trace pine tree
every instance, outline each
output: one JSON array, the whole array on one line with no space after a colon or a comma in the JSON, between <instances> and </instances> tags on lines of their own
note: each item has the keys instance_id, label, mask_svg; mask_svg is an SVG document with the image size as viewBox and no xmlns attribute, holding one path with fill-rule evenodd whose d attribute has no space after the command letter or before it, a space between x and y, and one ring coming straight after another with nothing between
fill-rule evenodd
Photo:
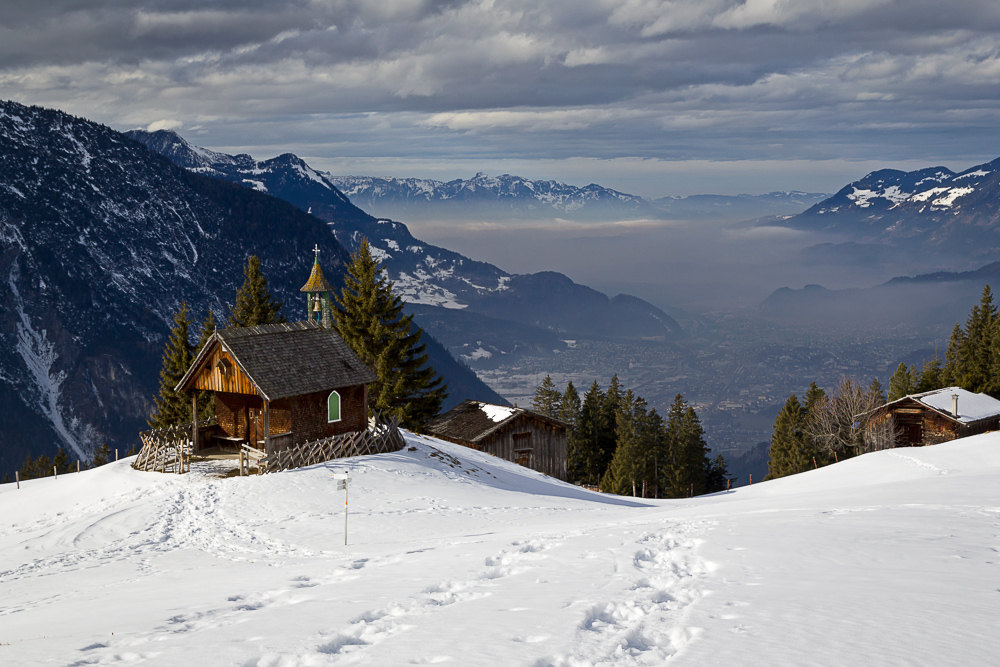
<instances>
[{"instance_id":1,"label":"pine tree","mask_svg":"<svg viewBox=\"0 0 1000 667\"><path fill-rule=\"evenodd\" d=\"M997 311L989 284L984 287L980 303L973 307L967 320L960 349L961 362L958 385L972 392L984 392L990 389L993 383L990 375L992 360L990 356L994 325L997 319Z\"/></svg>"},{"instance_id":2,"label":"pine tree","mask_svg":"<svg viewBox=\"0 0 1000 667\"><path fill-rule=\"evenodd\" d=\"M914 389L914 379L909 368L905 364L901 362L891 377L889 383L888 401L894 401L905 396L915 393Z\"/></svg>"},{"instance_id":3,"label":"pine tree","mask_svg":"<svg viewBox=\"0 0 1000 667\"><path fill-rule=\"evenodd\" d=\"M787 400L775 420L771 441L768 480L802 472L814 467L807 454L805 426L807 414L794 392Z\"/></svg>"},{"instance_id":4,"label":"pine tree","mask_svg":"<svg viewBox=\"0 0 1000 667\"><path fill-rule=\"evenodd\" d=\"M91 462L91 467L97 467L105 465L110 461L111 455L111 450L107 443L102 443L95 452Z\"/></svg>"},{"instance_id":5,"label":"pine tree","mask_svg":"<svg viewBox=\"0 0 1000 667\"><path fill-rule=\"evenodd\" d=\"M704 431L699 419L693 407L688 406L684 412L683 427L683 432L686 442L685 449L689 491L690 496L703 495L706 491L706 478L710 465L709 454L710 450L704 438Z\"/></svg>"},{"instance_id":6,"label":"pine tree","mask_svg":"<svg viewBox=\"0 0 1000 667\"><path fill-rule=\"evenodd\" d=\"M729 472L726 459L722 454L718 454L711 462L706 478L706 493L714 493L726 490L727 486Z\"/></svg>"},{"instance_id":7,"label":"pine tree","mask_svg":"<svg viewBox=\"0 0 1000 667\"><path fill-rule=\"evenodd\" d=\"M198 341L193 351L193 356L196 357L206 345L208 341L217 329L217 324L213 310L210 304L205 318L202 323L200 328ZM204 391L198 391L197 406L198 404L198 417L199 421L212 418L215 414L215 409L214 392Z\"/></svg>"},{"instance_id":8,"label":"pine tree","mask_svg":"<svg viewBox=\"0 0 1000 667\"><path fill-rule=\"evenodd\" d=\"M936 353L933 358L924 362L916 382L914 389L915 393L920 393L942 388L948 385L944 380L944 370L942 366L941 360ZM995 372L990 374L996 378ZM994 332L998 329L995 325Z\"/></svg>"},{"instance_id":9,"label":"pine tree","mask_svg":"<svg viewBox=\"0 0 1000 667\"><path fill-rule=\"evenodd\" d=\"M666 426L666 432L668 459L666 473L668 484L666 496L677 498L703 494L706 489L706 476L709 466L708 454L709 450L705 442L703 429L693 408L689 406L681 394L677 394L669 409Z\"/></svg>"},{"instance_id":10,"label":"pine tree","mask_svg":"<svg viewBox=\"0 0 1000 667\"><path fill-rule=\"evenodd\" d=\"M878 378L873 378L869 386L868 392L879 405L887 403L887 398L882 386ZM807 409L808 411L808 404Z\"/></svg>"},{"instance_id":11,"label":"pine tree","mask_svg":"<svg viewBox=\"0 0 1000 667\"><path fill-rule=\"evenodd\" d=\"M60 475L69 473L75 467L70 460L68 454L60 447L52 461L53 466Z\"/></svg>"},{"instance_id":12,"label":"pine tree","mask_svg":"<svg viewBox=\"0 0 1000 667\"><path fill-rule=\"evenodd\" d=\"M228 326L233 327L245 327L269 324L283 323L287 320L280 314L282 303L275 300L268 291L268 280L263 276L259 258L255 255L248 258L247 264L244 268L244 282L237 292L234 306L228 320Z\"/></svg>"},{"instance_id":13,"label":"pine tree","mask_svg":"<svg viewBox=\"0 0 1000 667\"><path fill-rule=\"evenodd\" d=\"M617 417L622 399L622 394L619 380L616 373L612 378L602 400L598 422L597 446L599 471L598 479L602 478L610 464L617 446Z\"/></svg>"},{"instance_id":14,"label":"pine tree","mask_svg":"<svg viewBox=\"0 0 1000 667\"><path fill-rule=\"evenodd\" d=\"M191 322L186 302L182 301L180 310L174 315L174 326L163 352L159 394L155 399L155 410L147 421L152 428L159 428L191 422L191 406L189 397L175 392L174 388L188 370L193 360L193 347L190 343L189 335Z\"/></svg>"},{"instance_id":15,"label":"pine tree","mask_svg":"<svg viewBox=\"0 0 1000 667\"><path fill-rule=\"evenodd\" d=\"M946 353L943 380L946 385L960 385L963 372L962 350L964 346L965 333L957 322L953 328Z\"/></svg>"},{"instance_id":16,"label":"pine tree","mask_svg":"<svg viewBox=\"0 0 1000 667\"><path fill-rule=\"evenodd\" d=\"M336 300L335 329L360 358L374 370L378 379L369 386L371 409L397 416L405 428L418 429L440 411L441 403L447 395L447 389L438 373L428 365L427 345L419 343L423 331L412 323L412 315L403 315L403 301L392 293L392 282L387 279L372 255L366 238L352 255L344 286Z\"/></svg>"},{"instance_id":17,"label":"pine tree","mask_svg":"<svg viewBox=\"0 0 1000 667\"><path fill-rule=\"evenodd\" d=\"M581 408L581 399L572 381L569 381L560 401L559 418L570 424L575 424Z\"/></svg>"},{"instance_id":18,"label":"pine tree","mask_svg":"<svg viewBox=\"0 0 1000 667\"><path fill-rule=\"evenodd\" d=\"M639 427L642 418L637 401L631 389L629 388L619 402L616 418L616 440L617 446L611 462L601 481L601 490L610 493L637 496L638 488L641 483L641 475L643 466Z\"/></svg>"},{"instance_id":19,"label":"pine tree","mask_svg":"<svg viewBox=\"0 0 1000 667\"><path fill-rule=\"evenodd\" d=\"M550 376L547 374L541 383L536 386L534 396L532 402L532 410L551 417L558 418L560 413L562 398Z\"/></svg>"},{"instance_id":20,"label":"pine tree","mask_svg":"<svg viewBox=\"0 0 1000 667\"><path fill-rule=\"evenodd\" d=\"M590 485L595 485L600 482L603 471L599 443L604 395L596 379L583 398L574 429L569 436L568 449L568 464L570 479L577 480Z\"/></svg>"}]
</instances>

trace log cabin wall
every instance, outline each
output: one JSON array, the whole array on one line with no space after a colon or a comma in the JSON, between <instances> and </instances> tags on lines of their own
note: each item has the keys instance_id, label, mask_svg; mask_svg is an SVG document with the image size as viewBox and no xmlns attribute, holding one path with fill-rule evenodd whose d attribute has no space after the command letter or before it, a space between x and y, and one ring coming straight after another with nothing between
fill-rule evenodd
<instances>
[{"instance_id":1,"label":"log cabin wall","mask_svg":"<svg viewBox=\"0 0 1000 667\"><path fill-rule=\"evenodd\" d=\"M565 480L567 476L567 431L563 428L557 427L522 413L501 429L479 442L475 448L506 460L516 462L553 477ZM524 450L531 450L526 462Z\"/></svg>"}]
</instances>

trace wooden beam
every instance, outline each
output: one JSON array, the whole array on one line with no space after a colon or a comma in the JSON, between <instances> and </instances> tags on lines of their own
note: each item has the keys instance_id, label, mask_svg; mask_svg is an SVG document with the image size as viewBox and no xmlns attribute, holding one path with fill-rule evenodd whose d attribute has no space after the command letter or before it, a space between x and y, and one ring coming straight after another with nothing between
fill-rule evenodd
<instances>
[{"instance_id":1,"label":"wooden beam","mask_svg":"<svg viewBox=\"0 0 1000 667\"><path fill-rule=\"evenodd\" d=\"M197 405L198 391L191 391L192 403L192 453L198 449L198 409Z\"/></svg>"},{"instance_id":2,"label":"wooden beam","mask_svg":"<svg viewBox=\"0 0 1000 667\"><path fill-rule=\"evenodd\" d=\"M264 408L264 413L263 417L264 427L264 451L269 456L271 455L270 436L269 406L270 401L266 399L263 400Z\"/></svg>"}]
</instances>

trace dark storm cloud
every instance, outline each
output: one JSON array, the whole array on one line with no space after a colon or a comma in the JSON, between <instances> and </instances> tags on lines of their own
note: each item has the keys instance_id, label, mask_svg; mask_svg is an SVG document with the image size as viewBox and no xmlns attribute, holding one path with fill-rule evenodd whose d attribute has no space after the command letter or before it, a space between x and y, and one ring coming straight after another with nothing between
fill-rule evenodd
<instances>
[{"instance_id":1,"label":"dark storm cloud","mask_svg":"<svg viewBox=\"0 0 1000 667\"><path fill-rule=\"evenodd\" d=\"M667 160L970 160L1000 152L990 144L1000 123L1000 4L992 0L960 0L948 3L913 0L585 0L572 2L379 0L193 0L8 2L0 6L0 96L61 108L119 126L181 127L205 134L191 138L213 146L234 146L257 153L283 145L312 156L357 155L396 157L639 158Z\"/></svg>"}]
</instances>

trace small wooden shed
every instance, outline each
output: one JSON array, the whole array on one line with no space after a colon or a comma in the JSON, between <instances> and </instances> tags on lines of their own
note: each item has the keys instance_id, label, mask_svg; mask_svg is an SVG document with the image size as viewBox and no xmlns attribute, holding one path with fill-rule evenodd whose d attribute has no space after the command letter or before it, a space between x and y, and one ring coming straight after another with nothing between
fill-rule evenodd
<instances>
[{"instance_id":1,"label":"small wooden shed","mask_svg":"<svg viewBox=\"0 0 1000 667\"><path fill-rule=\"evenodd\" d=\"M214 391L217 426L198 432L194 439L194 451L219 444L247 444L271 454L286 447L347 432L364 430L367 426L367 385L376 380L376 376L335 332L313 321L217 330L205 345L175 390L190 393L196 410L195 397L199 391Z\"/></svg>"},{"instance_id":2,"label":"small wooden shed","mask_svg":"<svg viewBox=\"0 0 1000 667\"><path fill-rule=\"evenodd\" d=\"M955 386L942 389L905 396L876 409L870 421L876 423L890 417L894 420L898 446L921 446L935 444L998 429L1000 425L1000 401L985 394L973 393Z\"/></svg>"},{"instance_id":3,"label":"small wooden shed","mask_svg":"<svg viewBox=\"0 0 1000 667\"><path fill-rule=\"evenodd\" d=\"M425 426L425 431L435 437L491 454L563 480L567 478L567 442L571 425L560 420L523 408L495 405L467 399L447 412L437 417Z\"/></svg>"}]
</instances>

